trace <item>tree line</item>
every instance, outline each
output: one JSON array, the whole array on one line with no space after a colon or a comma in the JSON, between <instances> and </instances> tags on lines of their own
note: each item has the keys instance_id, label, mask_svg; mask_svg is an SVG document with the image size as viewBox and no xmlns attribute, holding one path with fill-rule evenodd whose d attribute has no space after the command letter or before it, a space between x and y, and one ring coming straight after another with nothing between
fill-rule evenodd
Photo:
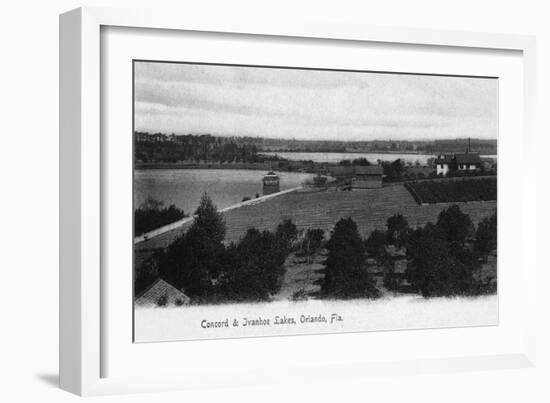
<instances>
[{"instance_id":1,"label":"tree line","mask_svg":"<svg viewBox=\"0 0 550 403\"><path fill-rule=\"evenodd\" d=\"M215 303L227 301L266 301L280 289L284 274L284 262L297 238L298 230L290 220L282 221L274 231L260 231L252 227L238 242L233 242L226 246L224 240L226 231L225 222L208 195L204 194L195 213L195 218L190 228L163 251L159 251L136 273L135 280L136 294L146 287L146 282L157 276L163 278L177 288L182 289L194 301L200 303Z\"/></svg>"},{"instance_id":2,"label":"tree line","mask_svg":"<svg viewBox=\"0 0 550 403\"><path fill-rule=\"evenodd\" d=\"M403 214L395 214L387 220L386 230L374 230L365 241L361 238L356 224L351 218L341 219L337 222L325 247L328 251L324 279L321 284L321 297L341 299L354 298L378 298L381 294L369 269L368 258L374 260L384 271L383 283L385 288L395 291L401 286L401 279L395 275L395 257L391 251L404 249L407 266L404 277L409 283L411 291L417 292L426 297L451 296L472 296L492 293L496 292L496 278L489 277L483 278L479 275L482 264L487 262L489 254L495 250L497 245L497 218L496 213L482 220L476 229L468 215L463 213L456 204L440 212L436 224L430 223L412 230Z\"/></svg>"},{"instance_id":3,"label":"tree line","mask_svg":"<svg viewBox=\"0 0 550 403\"><path fill-rule=\"evenodd\" d=\"M496 212L481 221L476 228L467 214L463 213L457 205L452 205L440 213L435 224L430 222L423 227L412 229L403 215L397 214L387 219L387 231L374 230L366 241L367 252L385 269L387 275L384 280L384 285L390 289L397 287L393 273L394 261L387 250L391 247L406 250L407 268L405 275L413 290L426 297L443 296L476 295L496 292L496 278L488 278L484 279L477 275L483 263L487 262L489 254L495 250L497 245L497 217Z\"/></svg>"},{"instance_id":4,"label":"tree line","mask_svg":"<svg viewBox=\"0 0 550 403\"><path fill-rule=\"evenodd\" d=\"M224 162L262 162L265 158L258 155L258 150L256 145L239 138L231 137L220 137L209 135L183 135L167 137L165 141L135 141L135 158L137 162L154 163L174 163L180 161L193 161L197 163L201 161ZM137 132L135 136L143 136L147 139L148 133L143 133Z\"/></svg>"},{"instance_id":5,"label":"tree line","mask_svg":"<svg viewBox=\"0 0 550 403\"><path fill-rule=\"evenodd\" d=\"M154 199L149 196L134 212L134 236L138 236L163 226L175 222L187 216L182 209L180 209L173 204L167 207L165 207L163 202Z\"/></svg>"},{"instance_id":6,"label":"tree line","mask_svg":"<svg viewBox=\"0 0 550 403\"><path fill-rule=\"evenodd\" d=\"M224 243L226 230L224 219L206 194L201 198L192 226L165 250L156 252L148 263L135 272L135 292L138 293L157 277L161 277L186 293L195 303L250 302L268 301L280 290L285 272L285 260L291 252L309 259L325 248L327 253L319 297L330 299L377 298L382 295L369 268L369 259L384 269L383 286L389 290L398 290L401 280L395 276L395 257L391 251L402 250L407 263L405 277L413 291L425 297L482 295L496 292L496 278L483 278L476 274L497 246L497 222L496 213L484 219L475 227L468 215L463 213L456 204L440 212L436 222L427 224L423 227L411 228L403 215L396 214L386 220L386 230L373 230L365 240L361 237L357 225L352 218L342 218L335 225L327 241L322 229L299 230L290 220L283 220L274 231L261 231L251 227L238 242Z\"/></svg>"}]
</instances>

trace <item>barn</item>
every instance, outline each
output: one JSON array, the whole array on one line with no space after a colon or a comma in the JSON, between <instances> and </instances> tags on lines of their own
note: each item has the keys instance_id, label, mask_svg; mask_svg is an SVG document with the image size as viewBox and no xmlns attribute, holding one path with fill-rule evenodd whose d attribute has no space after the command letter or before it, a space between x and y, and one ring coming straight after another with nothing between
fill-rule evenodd
<instances>
[{"instance_id":1,"label":"barn","mask_svg":"<svg viewBox=\"0 0 550 403\"><path fill-rule=\"evenodd\" d=\"M354 175L355 171L355 167L351 165L340 165L336 166L333 166L329 168L330 175L336 178L351 177Z\"/></svg>"},{"instance_id":2,"label":"barn","mask_svg":"<svg viewBox=\"0 0 550 403\"><path fill-rule=\"evenodd\" d=\"M352 180L352 188L362 189L381 188L382 186L382 182L383 170L381 166L375 165L369 166L355 166L355 174Z\"/></svg>"}]
</instances>

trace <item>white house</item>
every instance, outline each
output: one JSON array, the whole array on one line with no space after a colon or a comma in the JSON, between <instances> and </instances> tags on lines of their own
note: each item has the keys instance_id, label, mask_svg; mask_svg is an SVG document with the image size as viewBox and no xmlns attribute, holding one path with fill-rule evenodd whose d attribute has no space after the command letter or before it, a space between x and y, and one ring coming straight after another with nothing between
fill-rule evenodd
<instances>
[{"instance_id":1,"label":"white house","mask_svg":"<svg viewBox=\"0 0 550 403\"><path fill-rule=\"evenodd\" d=\"M437 159L436 157L435 163L436 167L436 174L446 176L448 173L452 168L454 159L454 155L439 155Z\"/></svg>"},{"instance_id":2,"label":"white house","mask_svg":"<svg viewBox=\"0 0 550 403\"><path fill-rule=\"evenodd\" d=\"M446 176L451 171L475 171L481 169L482 162L479 154L477 153L465 152L467 153L459 153L443 155L438 156L435 161L436 169L436 174Z\"/></svg>"}]
</instances>

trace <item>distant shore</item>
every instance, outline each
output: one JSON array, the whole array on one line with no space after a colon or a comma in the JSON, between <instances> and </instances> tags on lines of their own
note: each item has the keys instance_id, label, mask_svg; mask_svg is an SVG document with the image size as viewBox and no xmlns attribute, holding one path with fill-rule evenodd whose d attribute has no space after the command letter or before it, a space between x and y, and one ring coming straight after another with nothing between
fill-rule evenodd
<instances>
[{"instance_id":1,"label":"distant shore","mask_svg":"<svg viewBox=\"0 0 550 403\"><path fill-rule=\"evenodd\" d=\"M421 150L367 150L369 151L361 150L332 151L302 150L284 150L280 150L266 151L258 151L258 155L271 155L281 153L312 153L329 154L333 153L340 154L400 154L423 155L431 154L435 155L440 152L434 153Z\"/></svg>"}]
</instances>

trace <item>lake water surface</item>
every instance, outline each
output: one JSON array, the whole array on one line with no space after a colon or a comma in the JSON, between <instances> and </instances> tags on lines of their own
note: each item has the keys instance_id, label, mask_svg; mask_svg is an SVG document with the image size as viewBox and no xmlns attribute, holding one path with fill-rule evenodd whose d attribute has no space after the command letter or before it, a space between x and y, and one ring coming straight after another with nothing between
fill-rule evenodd
<instances>
[{"instance_id":1,"label":"lake water surface","mask_svg":"<svg viewBox=\"0 0 550 403\"><path fill-rule=\"evenodd\" d=\"M192 214L196 209L203 193L207 192L219 209L225 208L242 201L243 197L254 198L256 194L262 195L262 178L267 172L256 170L204 169L156 169L154 170L136 170L134 176L134 203L136 208L142 204L148 197L161 201L167 206L173 204L183 209L186 214ZM276 172L280 179L280 190L288 189L302 185L307 179L311 179L313 175L300 173Z\"/></svg>"}]
</instances>

